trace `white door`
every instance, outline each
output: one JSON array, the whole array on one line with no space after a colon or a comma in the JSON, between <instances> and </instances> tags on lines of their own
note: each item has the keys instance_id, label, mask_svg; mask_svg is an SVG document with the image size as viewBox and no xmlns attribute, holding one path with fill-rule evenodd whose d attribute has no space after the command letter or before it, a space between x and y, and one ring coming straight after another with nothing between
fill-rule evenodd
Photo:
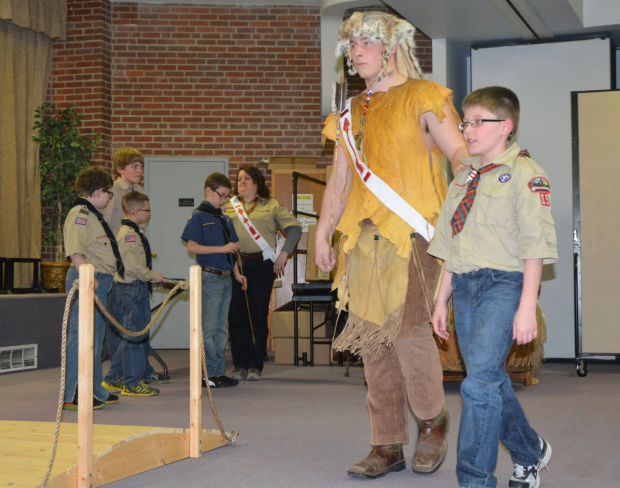
<instances>
[{"instance_id":1,"label":"white door","mask_svg":"<svg viewBox=\"0 0 620 488\"><path fill-rule=\"evenodd\" d=\"M204 182L209 174L216 171L228 175L228 158L145 158L145 192L149 195L151 207L151 218L146 232L153 252L156 256L153 259L153 269L160 272L167 278L188 279L190 266L195 264L194 256L188 253L186 246L180 238L190 213L204 200ZM151 344L154 349L183 349L189 347L189 293L185 291L169 303L151 330ZM169 290L154 288L151 307L163 302Z\"/></svg>"}]
</instances>

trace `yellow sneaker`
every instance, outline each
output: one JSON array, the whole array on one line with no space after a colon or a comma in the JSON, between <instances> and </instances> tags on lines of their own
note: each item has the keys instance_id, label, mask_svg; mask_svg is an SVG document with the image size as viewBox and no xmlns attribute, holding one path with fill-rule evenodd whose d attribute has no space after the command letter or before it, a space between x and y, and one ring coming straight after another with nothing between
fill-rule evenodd
<instances>
[{"instance_id":1,"label":"yellow sneaker","mask_svg":"<svg viewBox=\"0 0 620 488\"><path fill-rule=\"evenodd\" d=\"M155 396L159 394L159 390L150 386L143 382L141 382L133 387L122 386L121 395L132 396L144 396L142 397L151 396Z\"/></svg>"}]
</instances>

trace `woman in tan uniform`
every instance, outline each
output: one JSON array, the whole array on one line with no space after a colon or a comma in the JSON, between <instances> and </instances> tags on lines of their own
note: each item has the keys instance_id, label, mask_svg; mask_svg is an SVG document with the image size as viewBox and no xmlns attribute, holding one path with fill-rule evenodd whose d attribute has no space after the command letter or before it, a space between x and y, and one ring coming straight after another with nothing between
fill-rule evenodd
<instances>
[{"instance_id":1,"label":"woman in tan uniform","mask_svg":"<svg viewBox=\"0 0 620 488\"><path fill-rule=\"evenodd\" d=\"M248 310L244 293L238 283L233 283L232 297L229 312L229 333L234 365L233 378L240 380L260 380L262 371L268 333L267 317L271 292L275 278L282 275L288 258L293 252L301 233L301 226L295 217L275 199L271 197L263 175L257 168L249 166L240 169L237 175L236 186L236 195L223 209L224 213L233 220L234 227L239 239L241 265L247 280L247 296L250 312ZM278 230L287 236L282 250L276 255L276 237ZM249 317L251 312L251 324Z\"/></svg>"}]
</instances>

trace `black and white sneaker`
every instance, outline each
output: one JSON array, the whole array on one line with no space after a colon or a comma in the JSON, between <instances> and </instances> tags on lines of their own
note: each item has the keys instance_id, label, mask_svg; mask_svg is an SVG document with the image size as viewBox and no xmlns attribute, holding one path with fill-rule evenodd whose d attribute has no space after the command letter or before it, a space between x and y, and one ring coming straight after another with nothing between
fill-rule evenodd
<instances>
[{"instance_id":1,"label":"black and white sneaker","mask_svg":"<svg viewBox=\"0 0 620 488\"><path fill-rule=\"evenodd\" d=\"M540 484L539 472L543 467L546 468L550 460L552 452L550 444L539 436L542 450L541 456L535 465L527 466L516 464L514 466L514 470L508 486L514 488L538 488Z\"/></svg>"},{"instance_id":2,"label":"black and white sneaker","mask_svg":"<svg viewBox=\"0 0 620 488\"><path fill-rule=\"evenodd\" d=\"M223 376L210 377L209 380L214 382L215 384L215 388L232 387L237 386L239 382L235 379L222 375Z\"/></svg>"}]
</instances>

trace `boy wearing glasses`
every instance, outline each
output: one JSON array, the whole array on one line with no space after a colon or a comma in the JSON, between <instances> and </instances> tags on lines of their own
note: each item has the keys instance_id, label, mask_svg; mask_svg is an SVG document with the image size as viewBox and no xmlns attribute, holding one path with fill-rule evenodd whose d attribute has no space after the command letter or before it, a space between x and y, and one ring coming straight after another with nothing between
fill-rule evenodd
<instances>
[{"instance_id":1,"label":"boy wearing glasses","mask_svg":"<svg viewBox=\"0 0 620 488\"><path fill-rule=\"evenodd\" d=\"M113 157L114 171L118 176L115 180L112 189L113 195L103 214L115 236L118 234L124 214L122 203L123 196L132 191L144 192L141 185L144 173L144 158L140 151L132 147L124 147L114 152ZM144 381L148 383L167 383L169 379L154 370L148 361L148 357L150 350L150 341L148 336L142 345L147 360ZM117 330L112 326L107 333L107 346L110 357L115 355L122 340ZM107 379L119 378L122 371L111 368L107 375Z\"/></svg>"},{"instance_id":2,"label":"boy wearing glasses","mask_svg":"<svg viewBox=\"0 0 620 488\"><path fill-rule=\"evenodd\" d=\"M125 266L124 277L116 273L114 277L114 285L110 294L110 310L117 321L130 331L135 332L142 330L148 325L150 318L150 294L152 282L161 282L165 279L160 273L152 270L151 252L148 240L142 231L150 217L150 202L147 195L138 191L132 191L122 196L122 206L125 216L117 236L118 247ZM148 343L148 333L138 337L125 336L113 326L108 332L117 338L118 346L111 358L110 370L102 385L111 390L119 390L122 395L135 396L156 396L160 391L143 381L148 364L143 344Z\"/></svg>"},{"instance_id":3,"label":"boy wearing glasses","mask_svg":"<svg viewBox=\"0 0 620 488\"><path fill-rule=\"evenodd\" d=\"M95 273L95 294L106 308L115 273L124 274L124 266L113 233L105 221L101 213L111 198L112 179L107 171L100 167L89 167L79 173L76 179L75 187L78 197L74 205L69 211L64 224L63 236L66 255L72 262L66 277L66 290L71 290L74 282L79 276L78 269L81 264L93 264ZM79 300L74 300L68 329L64 408L74 410L78 409L77 396L78 354L78 334ZM101 384L102 380L101 358L106 326L106 321L99 309L95 306L94 323L93 408L98 409L109 403L118 402L118 397L109 393Z\"/></svg>"},{"instance_id":4,"label":"boy wearing glasses","mask_svg":"<svg viewBox=\"0 0 620 488\"><path fill-rule=\"evenodd\" d=\"M204 184L205 199L197 209L191 214L180 239L186 242L188 252L196 255L196 263L202 267L202 321L203 337L209 385L216 388L237 386L238 381L225 375L225 348L228 337L227 325L232 289L231 274L246 290L247 284L245 277L240 274L234 255L239 252L238 238L231 220L223 214L221 208L227 201L232 189L231 181L221 173L216 172L209 175Z\"/></svg>"},{"instance_id":5,"label":"boy wearing glasses","mask_svg":"<svg viewBox=\"0 0 620 488\"><path fill-rule=\"evenodd\" d=\"M498 481L493 474L497 463L498 442L502 442L510 453L514 464L514 471L508 486L518 488L540 486L539 470L547 465L551 457L551 446L531 428L512 388L511 381L505 369L506 358L513 343L527 344L537 336L536 306L543 264L557 261L557 245L547 175L514 140L517 132L520 110L518 97L508 88L493 86L474 91L463 100L464 119L460 127L469 150L474 157L463 162L472 166L472 170L456 175L450 186L438 220L434 239L427 252L445 261L432 321L435 334L447 340L448 300L452 294L456 335L467 373L461 387L463 403L457 450L457 475L461 487L494 487Z\"/></svg>"}]
</instances>

